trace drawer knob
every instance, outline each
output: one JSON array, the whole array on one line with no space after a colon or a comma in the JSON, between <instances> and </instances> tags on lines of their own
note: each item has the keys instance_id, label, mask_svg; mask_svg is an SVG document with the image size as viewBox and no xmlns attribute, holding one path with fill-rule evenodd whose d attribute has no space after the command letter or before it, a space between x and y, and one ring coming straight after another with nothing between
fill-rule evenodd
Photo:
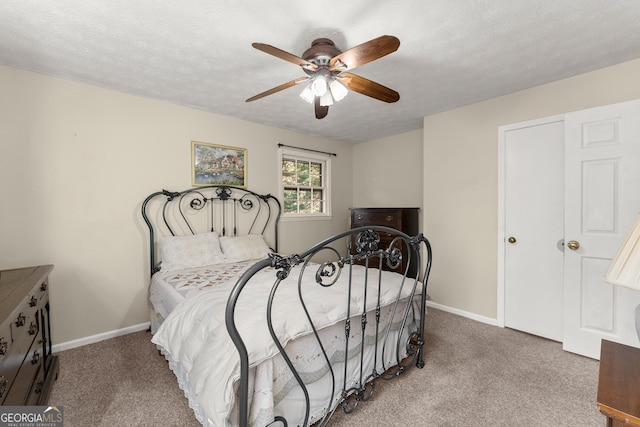
<instances>
[{"instance_id":1,"label":"drawer knob","mask_svg":"<svg viewBox=\"0 0 640 427\"><path fill-rule=\"evenodd\" d=\"M6 354L8 348L8 344L4 337L0 337L0 355L2 355Z\"/></svg>"},{"instance_id":2,"label":"drawer knob","mask_svg":"<svg viewBox=\"0 0 640 427\"><path fill-rule=\"evenodd\" d=\"M30 334L28 335L35 335L37 331L37 324L35 322L31 322L28 333Z\"/></svg>"},{"instance_id":3,"label":"drawer knob","mask_svg":"<svg viewBox=\"0 0 640 427\"><path fill-rule=\"evenodd\" d=\"M31 362L32 364L36 364L38 363L40 359L40 355L38 351L39 350L35 350L33 354Z\"/></svg>"},{"instance_id":4,"label":"drawer knob","mask_svg":"<svg viewBox=\"0 0 640 427\"><path fill-rule=\"evenodd\" d=\"M41 292L42 291L46 291L47 289L47 283L45 282L43 282L40 287Z\"/></svg>"},{"instance_id":5,"label":"drawer knob","mask_svg":"<svg viewBox=\"0 0 640 427\"><path fill-rule=\"evenodd\" d=\"M26 317L21 311L18 316L15 323L17 327L20 327L24 325L25 323Z\"/></svg>"},{"instance_id":6,"label":"drawer knob","mask_svg":"<svg viewBox=\"0 0 640 427\"><path fill-rule=\"evenodd\" d=\"M362 215L358 215L357 218L358 220L362 220L363 219Z\"/></svg>"},{"instance_id":7,"label":"drawer knob","mask_svg":"<svg viewBox=\"0 0 640 427\"><path fill-rule=\"evenodd\" d=\"M394 217L390 215L389 214L386 218L386 219L388 222L393 221Z\"/></svg>"},{"instance_id":8,"label":"drawer knob","mask_svg":"<svg viewBox=\"0 0 640 427\"><path fill-rule=\"evenodd\" d=\"M29 306L32 307L36 306L37 302L37 298L34 296L33 295L29 301Z\"/></svg>"}]
</instances>

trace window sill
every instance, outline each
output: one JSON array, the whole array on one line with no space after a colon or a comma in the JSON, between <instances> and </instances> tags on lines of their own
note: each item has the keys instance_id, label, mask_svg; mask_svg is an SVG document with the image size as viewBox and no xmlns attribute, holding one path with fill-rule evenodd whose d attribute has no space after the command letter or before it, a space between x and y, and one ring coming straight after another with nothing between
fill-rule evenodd
<instances>
[{"instance_id":1,"label":"window sill","mask_svg":"<svg viewBox=\"0 0 640 427\"><path fill-rule=\"evenodd\" d=\"M283 214L280 219L281 222L307 221L326 221L332 219L332 215L324 214L326 215L287 215Z\"/></svg>"}]
</instances>

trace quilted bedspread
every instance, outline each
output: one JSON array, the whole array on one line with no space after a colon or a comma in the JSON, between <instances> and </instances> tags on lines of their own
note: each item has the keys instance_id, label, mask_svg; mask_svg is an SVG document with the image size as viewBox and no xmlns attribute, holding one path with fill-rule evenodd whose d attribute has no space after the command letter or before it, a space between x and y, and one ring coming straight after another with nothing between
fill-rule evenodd
<instances>
[{"instance_id":1,"label":"quilted bedspread","mask_svg":"<svg viewBox=\"0 0 640 427\"><path fill-rule=\"evenodd\" d=\"M237 351L227 332L225 322L225 308L230 291L237 280L226 281L222 280L198 292L197 298L187 298L169 314L152 339L172 365L179 364L188 385L190 399L195 399L206 421L218 427L234 425L230 420L234 408L236 391L235 387L240 375L240 365ZM251 367L262 366L255 378L255 389L271 388L274 381L267 369L266 375L261 374L269 365L261 362L270 361L279 352L269 333L266 322L266 303L275 280L274 269L258 272L249 282L241 294L237 305L235 318L240 333L247 347ZM349 298L349 272L347 267L333 286L326 288L315 284L316 267L307 267L303 274L302 291L307 308L318 329L344 321L347 317L347 302ZM280 284L274 302L272 318L275 331L283 345L312 331L299 300L298 283L301 267L294 267L288 278ZM353 265L350 316L376 308L377 303L379 270L369 269ZM382 271L383 288L380 297L380 306L390 305L398 299L410 296L413 279L405 279L399 274ZM272 390L270 394L278 394L282 390ZM253 404L259 403L259 396L254 398ZM368 279L365 291L365 275Z\"/></svg>"}]
</instances>

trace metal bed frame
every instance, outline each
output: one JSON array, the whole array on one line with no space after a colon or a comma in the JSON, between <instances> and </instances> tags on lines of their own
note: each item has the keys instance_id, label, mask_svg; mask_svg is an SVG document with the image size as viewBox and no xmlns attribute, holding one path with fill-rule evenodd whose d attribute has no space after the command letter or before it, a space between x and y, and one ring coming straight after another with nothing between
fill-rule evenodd
<instances>
[{"instance_id":1,"label":"metal bed frame","mask_svg":"<svg viewBox=\"0 0 640 427\"><path fill-rule=\"evenodd\" d=\"M162 233L171 236L202 233L208 231L216 231L223 236L235 236L249 234L262 234L274 252L278 251L279 222L282 210L279 200L270 194L262 195L244 188L214 185L208 185L175 192L163 190L150 194L142 203L141 212L149 231L150 265L150 276L160 270L160 264L156 259L156 241ZM154 212L160 216L151 217ZM155 201L159 206L152 206Z\"/></svg>"},{"instance_id":2,"label":"metal bed frame","mask_svg":"<svg viewBox=\"0 0 640 427\"><path fill-rule=\"evenodd\" d=\"M271 314L275 296L295 266L301 266L297 282L299 300L331 376L332 388L327 413L313 425L323 426L328 424L336 408L330 409L335 398L336 375L303 296L303 287L312 285L301 280L305 270L314 269L315 285L330 289L342 274L348 275L349 289L344 335L345 352L348 353L350 336L359 326L361 346L365 343L365 330L375 330L375 359L372 372L365 370L361 352L355 359L359 364L359 376L356 387L347 387L346 374L349 357L345 356L344 377L339 399L343 413L353 413L360 401L367 401L373 396L376 379L391 379L403 374L410 366L425 367L423 350L428 278L431 270L432 252L429 240L422 235L410 236L397 230L381 226L362 227L346 231L329 238L299 254L284 256L277 253L278 230L281 208L279 201L271 195L260 195L249 190L220 186L207 186L178 192L162 191L149 195L142 204L142 215L150 231L150 275L160 270L155 258L155 236L159 231L151 224L155 218L168 234L175 235L179 229L196 235L192 213L203 212L209 205L205 231L217 231L224 236L230 228L232 235L239 235L239 213L251 213L244 221L246 233L270 234L274 243L269 257L251 266L240 278L229 295L225 315L226 327L240 357L240 376L237 400L238 410L238 426L245 427L249 425L249 380L251 363L245 342L238 330L235 312L241 294L251 292L251 278L260 271L269 268L273 269L273 284L265 307L268 329L274 342L302 391L306 407L303 426L309 425L310 398L307 386L295 367L293 355L288 354L274 329ZM391 320L386 324L381 323L380 295L386 284L382 277L382 270L398 270L403 256L409 256L409 261L404 270L400 287L408 286L410 301L403 310L400 306L400 289L392 308L392 319L401 318L400 337L409 337L405 343L400 340L388 342L391 329ZM356 313L349 310L352 293L351 272L358 263L368 268L366 276L378 291L367 295L367 285L358 297L375 302L375 309ZM384 356L387 345L393 345L394 360L382 360L383 371L376 371L379 349ZM149 213L151 200L162 199L161 214L154 218ZM412 263L418 263L419 277L413 278L408 275ZM272 423L287 426L288 422L284 417L276 416ZM381 246L381 233L390 243L386 248ZM182 223L182 229L171 224L173 218ZM359 319L360 326L351 324L353 318ZM177 214L171 214L175 208L174 203L177 207ZM409 354L403 360L401 353Z\"/></svg>"},{"instance_id":3,"label":"metal bed frame","mask_svg":"<svg viewBox=\"0 0 640 427\"><path fill-rule=\"evenodd\" d=\"M417 330L409 332L407 342L396 341L389 344L395 346L395 360L382 362L384 367L383 372L377 372L375 360L372 372L363 371L362 352L359 361L360 376L356 387L348 387L346 383L347 356L345 362L341 398L342 411L349 414L355 410L359 402L370 400L374 391L376 378L391 379L403 374L412 364L420 368L425 366L423 353L427 282L430 271L432 254L429 241L421 234L411 237L397 230L381 226L371 226L352 229L329 238L303 253L290 256L270 254L269 258L257 263L242 276L234 288L227 303L225 319L228 331L240 355L241 367L239 390L239 413L238 424L243 427L248 426L249 396L249 373L250 365L245 344L236 327L235 310L238 299L256 273L265 268L272 267L276 269L273 285L269 299L266 303L267 323L271 336L304 394L306 408L304 426L309 424L310 397L305 384L274 330L271 315L273 301L281 283L296 265L302 265L297 282L299 297L316 340L331 374L333 387L335 387L335 374L324 346L304 301L302 289L304 270L308 268L315 269L316 284L325 287L331 287L341 274L350 274L352 265L359 264L381 271L385 269L395 270L400 264L402 255L400 241L414 254L410 261L420 263L422 249L425 257L422 279L408 277L409 265L405 269L402 283L411 289L409 300L417 300L419 309L417 315L412 305L408 304L403 312L397 312L402 318L401 331L408 327L410 314L414 316ZM361 347L365 341L365 330L371 322L375 330L375 354L377 359L379 342L387 346L392 323L380 324L380 305L379 296L384 285L380 275L372 274L372 280L377 283L378 295L367 295L366 286L362 298L371 298L378 298L374 313L365 311L356 313L348 311L345 327L345 353L349 353L349 341L352 327L350 318L360 317ZM318 265L311 261L318 255L328 251L331 259ZM388 247L379 247L381 232L393 237ZM324 427L329 421L334 411L329 411L316 425ZM409 357L401 361L400 352L404 344L408 350ZM334 247L344 247L346 242L350 252L342 255ZM287 419L277 416L273 423L279 422L287 426ZM349 301L352 296L351 277L349 283ZM399 299L395 300L393 311L398 310ZM333 393L328 403L333 401Z\"/></svg>"}]
</instances>

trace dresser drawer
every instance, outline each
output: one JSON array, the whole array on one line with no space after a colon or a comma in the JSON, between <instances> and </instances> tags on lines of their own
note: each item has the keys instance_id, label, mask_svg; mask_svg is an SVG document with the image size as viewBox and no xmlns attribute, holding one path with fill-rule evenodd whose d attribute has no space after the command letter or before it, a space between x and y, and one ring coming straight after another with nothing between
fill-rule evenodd
<instances>
[{"instance_id":1,"label":"dresser drawer","mask_svg":"<svg viewBox=\"0 0 640 427\"><path fill-rule=\"evenodd\" d=\"M12 406L17 406L33 404L28 402L38 402L38 395L42 389L43 380L40 381L40 385L35 384L39 376L43 378L42 361L42 351L41 346L34 342L32 346L27 353L26 357L22 362L12 384L7 393L3 405Z\"/></svg>"},{"instance_id":2,"label":"dresser drawer","mask_svg":"<svg viewBox=\"0 0 640 427\"><path fill-rule=\"evenodd\" d=\"M39 330L39 323L36 309L31 308L27 311L19 311L10 324L12 343L11 347L20 349L24 351L29 348L31 344L38 334Z\"/></svg>"},{"instance_id":3,"label":"dresser drawer","mask_svg":"<svg viewBox=\"0 0 640 427\"><path fill-rule=\"evenodd\" d=\"M382 210L368 209L364 210L354 209L352 212L352 227L370 226L372 225L385 226L397 229L401 229L402 219L402 214L401 210L392 210L386 209Z\"/></svg>"},{"instance_id":4,"label":"dresser drawer","mask_svg":"<svg viewBox=\"0 0 640 427\"><path fill-rule=\"evenodd\" d=\"M19 370L31 349L37 347L35 344L40 342L36 339L39 335L40 330L37 312L25 302L19 309L14 312L10 323L4 324L1 329L2 346L4 354L0 355L0 375L5 383L5 391L0 397L0 401L5 398L14 383Z\"/></svg>"}]
</instances>

